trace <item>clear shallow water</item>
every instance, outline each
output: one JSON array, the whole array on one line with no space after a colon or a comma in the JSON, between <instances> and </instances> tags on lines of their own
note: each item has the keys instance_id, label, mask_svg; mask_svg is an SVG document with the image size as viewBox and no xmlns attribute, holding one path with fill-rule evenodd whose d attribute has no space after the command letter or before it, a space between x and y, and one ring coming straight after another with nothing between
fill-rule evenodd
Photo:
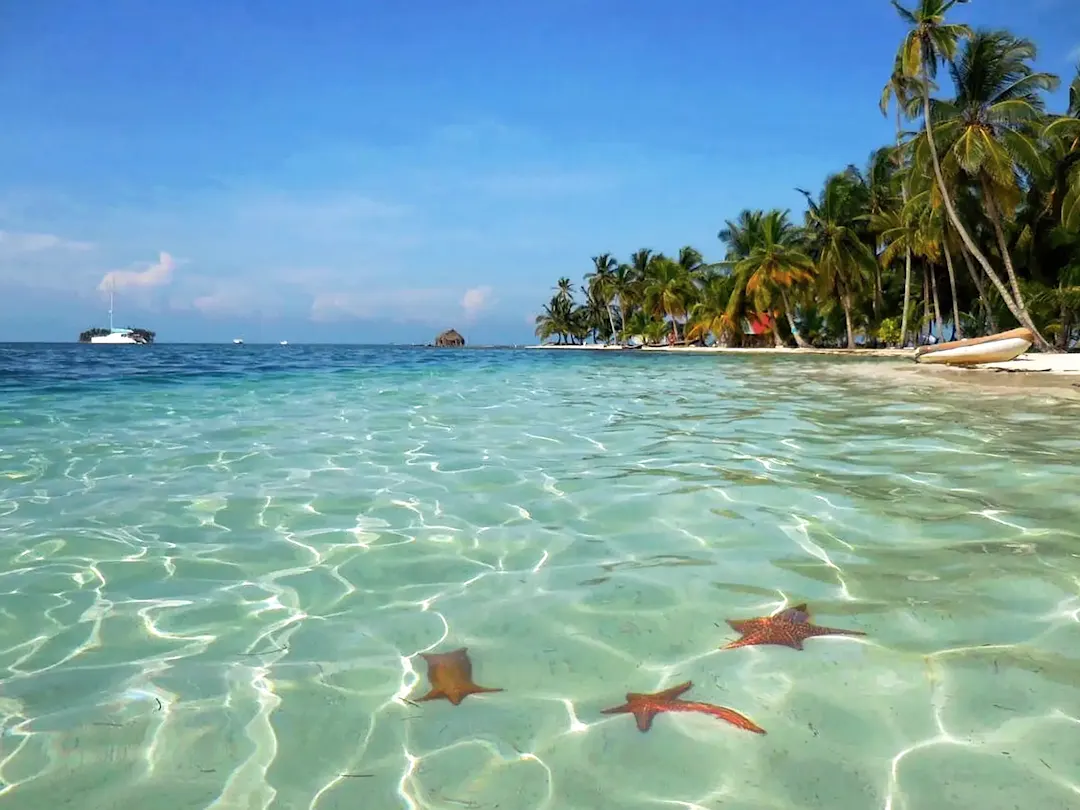
<instances>
[{"instance_id":1,"label":"clear shallow water","mask_svg":"<svg viewBox=\"0 0 1080 810\"><path fill-rule=\"evenodd\" d=\"M5 808L380 808L503 809L785 808L1067 808L1080 803L1080 411L1074 401L975 393L864 377L860 360L301 347L0 347L0 800ZM725 623L805 601L819 624L865 631L866 638L811 638L801 652L782 647L717 648L737 637ZM695 685L685 697L734 708L768 731L761 737L700 714L661 714L643 735L628 715L600 715L631 691L653 691L688 679ZM412 705L429 688L420 652L469 647L476 681L503 693Z\"/></svg>"}]
</instances>

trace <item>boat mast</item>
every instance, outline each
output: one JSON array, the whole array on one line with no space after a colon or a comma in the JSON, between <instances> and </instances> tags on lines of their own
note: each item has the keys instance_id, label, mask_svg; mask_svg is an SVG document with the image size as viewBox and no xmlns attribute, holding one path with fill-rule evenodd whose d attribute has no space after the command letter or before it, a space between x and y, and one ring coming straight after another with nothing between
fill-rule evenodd
<instances>
[{"instance_id":1,"label":"boat mast","mask_svg":"<svg viewBox=\"0 0 1080 810\"><path fill-rule=\"evenodd\" d=\"M113 330L113 304L114 300L115 278L110 279L110 297L109 312L110 334Z\"/></svg>"}]
</instances>

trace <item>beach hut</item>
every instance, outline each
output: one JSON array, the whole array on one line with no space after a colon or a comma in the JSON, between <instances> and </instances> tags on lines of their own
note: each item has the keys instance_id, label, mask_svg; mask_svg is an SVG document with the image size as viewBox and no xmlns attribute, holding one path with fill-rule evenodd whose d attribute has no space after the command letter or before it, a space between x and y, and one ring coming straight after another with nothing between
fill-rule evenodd
<instances>
[{"instance_id":1,"label":"beach hut","mask_svg":"<svg viewBox=\"0 0 1080 810\"><path fill-rule=\"evenodd\" d=\"M744 346L751 347L768 347L774 344L773 333L775 329L775 323L771 315L767 313L755 313L746 318L743 325Z\"/></svg>"},{"instance_id":2,"label":"beach hut","mask_svg":"<svg viewBox=\"0 0 1080 810\"><path fill-rule=\"evenodd\" d=\"M465 338L454 329L450 329L438 335L435 340L435 345L441 347L465 347Z\"/></svg>"}]
</instances>

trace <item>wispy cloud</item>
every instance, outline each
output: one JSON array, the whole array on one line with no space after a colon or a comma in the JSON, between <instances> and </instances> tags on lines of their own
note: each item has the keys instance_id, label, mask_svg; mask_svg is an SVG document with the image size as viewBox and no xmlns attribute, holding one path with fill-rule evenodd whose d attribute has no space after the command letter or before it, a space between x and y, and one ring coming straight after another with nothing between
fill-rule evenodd
<instances>
[{"instance_id":1,"label":"wispy cloud","mask_svg":"<svg viewBox=\"0 0 1080 810\"><path fill-rule=\"evenodd\" d=\"M485 286L468 289L464 292L444 287L371 290L360 292L322 292L314 295L309 316L315 322L330 322L350 320L384 320L401 323L420 323L435 326L457 318L472 321L494 301L492 287Z\"/></svg>"},{"instance_id":2,"label":"wispy cloud","mask_svg":"<svg viewBox=\"0 0 1080 810\"><path fill-rule=\"evenodd\" d=\"M294 195L277 192L254 194L233 202L231 213L240 221L284 225L291 228L305 229L316 228L336 229L367 221L401 217L413 212L411 206L383 201L359 194L347 193Z\"/></svg>"},{"instance_id":3,"label":"wispy cloud","mask_svg":"<svg viewBox=\"0 0 1080 810\"><path fill-rule=\"evenodd\" d=\"M1067 58L1070 62L1075 62L1080 61L1080 44L1078 44L1068 53Z\"/></svg>"},{"instance_id":4,"label":"wispy cloud","mask_svg":"<svg viewBox=\"0 0 1080 810\"><path fill-rule=\"evenodd\" d=\"M141 270L114 270L105 274L98 285L98 290L102 291L138 288L145 289L163 286L169 284L172 279L172 273L176 266L176 260L169 254L163 251L159 255L158 261Z\"/></svg>"},{"instance_id":5,"label":"wispy cloud","mask_svg":"<svg viewBox=\"0 0 1080 810\"><path fill-rule=\"evenodd\" d=\"M474 321L480 313L495 303L492 286L479 286L467 290L461 300L461 304L466 320L470 322Z\"/></svg>"},{"instance_id":6,"label":"wispy cloud","mask_svg":"<svg viewBox=\"0 0 1080 810\"><path fill-rule=\"evenodd\" d=\"M15 232L0 230L0 252L11 254L37 253L42 251L59 250L82 252L92 250L94 245L89 242L71 240L49 233Z\"/></svg>"}]
</instances>

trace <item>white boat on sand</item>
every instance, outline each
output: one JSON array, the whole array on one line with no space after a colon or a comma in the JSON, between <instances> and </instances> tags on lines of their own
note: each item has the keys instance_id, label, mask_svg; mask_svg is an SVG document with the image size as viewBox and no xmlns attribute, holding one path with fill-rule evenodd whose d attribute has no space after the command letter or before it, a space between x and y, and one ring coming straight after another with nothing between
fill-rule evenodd
<instances>
[{"instance_id":1,"label":"white boat on sand","mask_svg":"<svg viewBox=\"0 0 1080 810\"><path fill-rule=\"evenodd\" d=\"M923 364L936 364L965 366L1007 361L1012 360L1027 351L1033 343L1034 335L1028 328L1019 328L987 336L960 340L920 347L915 354L916 362Z\"/></svg>"}]
</instances>

